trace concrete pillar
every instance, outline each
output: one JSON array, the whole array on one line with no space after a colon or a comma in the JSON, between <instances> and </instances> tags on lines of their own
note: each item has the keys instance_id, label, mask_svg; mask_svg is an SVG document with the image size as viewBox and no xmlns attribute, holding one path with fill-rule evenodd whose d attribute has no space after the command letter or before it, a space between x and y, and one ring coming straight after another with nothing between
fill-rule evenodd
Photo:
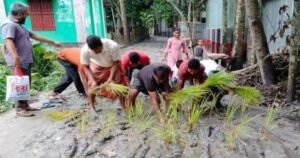
<instances>
[{"instance_id":1,"label":"concrete pillar","mask_svg":"<svg viewBox=\"0 0 300 158\"><path fill-rule=\"evenodd\" d=\"M5 7L4 2L3 0L0 0L0 26L1 24L6 18L6 11Z\"/></svg>"}]
</instances>

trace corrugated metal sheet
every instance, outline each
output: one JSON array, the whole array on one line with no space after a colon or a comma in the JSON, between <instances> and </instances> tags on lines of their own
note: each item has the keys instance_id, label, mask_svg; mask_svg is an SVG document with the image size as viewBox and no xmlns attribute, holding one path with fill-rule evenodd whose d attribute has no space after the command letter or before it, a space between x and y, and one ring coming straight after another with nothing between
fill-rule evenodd
<instances>
[{"instance_id":1,"label":"corrugated metal sheet","mask_svg":"<svg viewBox=\"0 0 300 158\"><path fill-rule=\"evenodd\" d=\"M292 17L294 6L294 0L269 0L263 2L263 13L262 20L266 36L269 43L268 42L269 49L271 53L274 53L282 51L282 49L286 47L286 37L291 34L291 29L287 29L285 33L283 38L279 38L278 32L276 35L277 38L275 42L269 42L270 36L275 33L279 26L279 22L281 21L282 22L288 18L286 15L279 15L279 8L283 6L283 5L287 5L288 6L287 13Z\"/></svg>"}]
</instances>

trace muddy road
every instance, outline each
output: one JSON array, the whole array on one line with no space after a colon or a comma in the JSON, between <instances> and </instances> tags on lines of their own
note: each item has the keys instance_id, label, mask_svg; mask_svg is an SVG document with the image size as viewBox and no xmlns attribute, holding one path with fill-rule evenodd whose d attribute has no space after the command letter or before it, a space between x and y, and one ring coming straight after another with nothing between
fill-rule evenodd
<instances>
[{"instance_id":1,"label":"muddy road","mask_svg":"<svg viewBox=\"0 0 300 158\"><path fill-rule=\"evenodd\" d=\"M128 121L126 113L119 108L118 101L112 101L105 99L98 98L97 108L99 111L99 118L85 115L84 110L86 106L86 101L78 97L75 92L74 88L70 88L63 93L67 101L52 108L36 112L37 117L27 118L16 117L13 110L0 115L0 158L22 158L26 157L31 158L79 158L83 157L92 158L160 158L261 158L300 158L300 106L278 108L274 116L274 125L266 130L264 125L267 117L266 113L267 107L250 107L245 114L248 118L253 118L243 130L246 134L242 134L229 144L227 136L230 131L227 126L226 128L224 115L213 112L205 115L198 122L190 133L187 132L185 123L174 126L171 136L173 141L171 143L165 140L171 137L162 137L162 132L158 132L154 129L161 126L155 118L154 124L151 128L145 129L138 128L134 123ZM124 49L141 49L147 51L150 55L152 61L157 62L161 60L162 54L159 52L164 49L166 39L157 39L139 43ZM54 111L73 111L77 113L70 118L59 121L54 121L48 114ZM42 92L36 97L40 100L31 105L39 107L45 99L46 92ZM231 123L237 125L240 120L241 116L236 116ZM145 103L148 103L148 98L142 95L138 98ZM149 106L145 106L145 109L149 108Z\"/></svg>"}]
</instances>

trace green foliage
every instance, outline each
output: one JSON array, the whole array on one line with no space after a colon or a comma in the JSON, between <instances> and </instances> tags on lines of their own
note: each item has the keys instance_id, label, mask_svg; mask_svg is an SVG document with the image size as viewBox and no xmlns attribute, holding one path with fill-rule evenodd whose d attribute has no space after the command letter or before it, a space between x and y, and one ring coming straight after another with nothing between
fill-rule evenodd
<instances>
[{"instance_id":1,"label":"green foliage","mask_svg":"<svg viewBox=\"0 0 300 158\"><path fill-rule=\"evenodd\" d=\"M33 55L34 59L34 63L33 72L35 72L39 74L41 76L47 76L56 68L54 64L54 62L56 59L56 55L55 53L51 51L47 51L47 49L41 44L35 44L37 45L33 45L33 50L34 54Z\"/></svg>"},{"instance_id":2,"label":"green foliage","mask_svg":"<svg viewBox=\"0 0 300 158\"><path fill-rule=\"evenodd\" d=\"M32 82L31 87L33 92L36 91L49 90L53 88L56 84L58 84L61 78L62 75L63 77L63 70L59 70L59 69L57 70L52 72L47 76L42 77L38 74L36 73L32 73Z\"/></svg>"},{"instance_id":3,"label":"green foliage","mask_svg":"<svg viewBox=\"0 0 300 158\"><path fill-rule=\"evenodd\" d=\"M149 12L140 12L140 19L143 27L148 28L153 27L154 23L154 18L152 14L149 14Z\"/></svg>"},{"instance_id":4,"label":"green foliage","mask_svg":"<svg viewBox=\"0 0 300 158\"><path fill-rule=\"evenodd\" d=\"M31 89L34 91L48 90L53 88L60 80L60 79L64 72L63 68L58 62L56 56L57 56L55 52L53 51L48 50L41 44L35 44L37 45L33 45L34 66L32 70L32 80Z\"/></svg>"},{"instance_id":5,"label":"green foliage","mask_svg":"<svg viewBox=\"0 0 300 158\"><path fill-rule=\"evenodd\" d=\"M174 13L175 13L172 6L168 3L166 1L158 0L154 0L154 2L151 7L150 12L153 14L154 18L158 20L159 19L164 19L168 21L174 17Z\"/></svg>"},{"instance_id":6,"label":"green foliage","mask_svg":"<svg viewBox=\"0 0 300 158\"><path fill-rule=\"evenodd\" d=\"M6 93L6 76L10 74L9 68L5 65L7 64L5 63L3 58L1 57L0 58L0 113L4 112L8 110L12 107L12 104L8 102L5 101ZM1 56L3 55L0 55L0 57ZM1 45L0 47L1 49Z\"/></svg>"}]
</instances>

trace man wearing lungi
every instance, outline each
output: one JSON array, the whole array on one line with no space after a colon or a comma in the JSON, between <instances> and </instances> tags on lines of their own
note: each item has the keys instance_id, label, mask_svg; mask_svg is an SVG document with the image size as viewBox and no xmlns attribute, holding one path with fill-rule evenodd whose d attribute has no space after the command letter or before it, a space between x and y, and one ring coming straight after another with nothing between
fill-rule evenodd
<instances>
[{"instance_id":1,"label":"man wearing lungi","mask_svg":"<svg viewBox=\"0 0 300 158\"><path fill-rule=\"evenodd\" d=\"M87 85L89 89L97 86L103 84L107 84L113 82L117 84L121 84L125 85L125 77L121 71L120 56L120 49L117 43L112 40L108 39L101 39L97 36L93 35L87 36L86 44L82 47L80 57L80 61L83 65L85 74L87 78ZM95 100L96 94L88 94L89 109L95 111ZM117 96L119 98L120 104L123 109L125 108L125 97ZM101 96L112 98L109 92L100 94Z\"/></svg>"}]
</instances>

